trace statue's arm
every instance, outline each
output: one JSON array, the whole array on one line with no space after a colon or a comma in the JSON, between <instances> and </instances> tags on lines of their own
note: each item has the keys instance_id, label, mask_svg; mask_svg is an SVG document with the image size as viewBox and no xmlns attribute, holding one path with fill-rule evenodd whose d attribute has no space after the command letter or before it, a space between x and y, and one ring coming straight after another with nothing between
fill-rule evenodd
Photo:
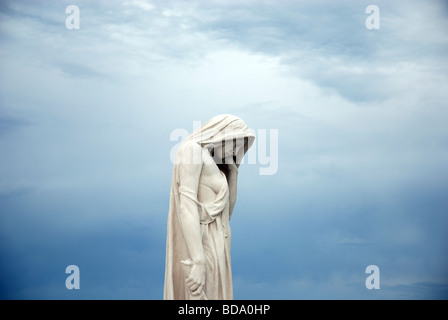
<instances>
[{"instance_id":1,"label":"statue's arm","mask_svg":"<svg viewBox=\"0 0 448 320\"><path fill-rule=\"evenodd\" d=\"M200 222L197 204L187 196L180 196L179 219L184 238L189 251L190 259L193 263L190 273L185 282L193 295L199 295L202 291L205 281L206 276L205 257L201 239ZM180 179L180 185L195 193L193 196L197 199L197 193L202 167L202 161L199 163L192 163L191 151L198 152L193 149L197 147L193 145L193 148L184 153L185 156L181 164Z\"/></svg>"},{"instance_id":2,"label":"statue's arm","mask_svg":"<svg viewBox=\"0 0 448 320\"><path fill-rule=\"evenodd\" d=\"M205 258L201 238L200 222L199 217L197 204L189 198L181 195L180 199L179 218L182 230L190 255L190 259L195 263L205 263ZM197 194L202 167L202 163L191 163L190 158L191 150L185 150L183 158L183 163L181 164L180 179L180 187L182 186L195 193L193 196L197 199Z\"/></svg>"}]
</instances>

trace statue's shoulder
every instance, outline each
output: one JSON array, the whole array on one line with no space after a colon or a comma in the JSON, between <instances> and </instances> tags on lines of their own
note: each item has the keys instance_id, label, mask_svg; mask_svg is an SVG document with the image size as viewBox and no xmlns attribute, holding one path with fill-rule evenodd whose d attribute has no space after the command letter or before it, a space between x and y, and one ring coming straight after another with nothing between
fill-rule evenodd
<instances>
[{"instance_id":1,"label":"statue's shoulder","mask_svg":"<svg viewBox=\"0 0 448 320\"><path fill-rule=\"evenodd\" d=\"M201 145L197 142L190 140L185 140L184 143L183 141L179 147L179 152L183 153L191 151L198 151L202 150L202 149Z\"/></svg>"},{"instance_id":2,"label":"statue's shoulder","mask_svg":"<svg viewBox=\"0 0 448 320\"><path fill-rule=\"evenodd\" d=\"M178 155L178 159L180 163L187 164L187 163L192 164L202 164L202 155L203 149L201 145L194 141L185 141L179 146Z\"/></svg>"}]
</instances>

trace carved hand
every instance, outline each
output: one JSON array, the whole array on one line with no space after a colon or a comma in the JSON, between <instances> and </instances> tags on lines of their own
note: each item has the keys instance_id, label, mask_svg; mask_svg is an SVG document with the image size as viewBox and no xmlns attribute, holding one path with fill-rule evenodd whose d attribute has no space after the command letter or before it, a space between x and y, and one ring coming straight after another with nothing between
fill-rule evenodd
<instances>
[{"instance_id":1,"label":"carved hand","mask_svg":"<svg viewBox=\"0 0 448 320\"><path fill-rule=\"evenodd\" d=\"M187 279L186 278L186 283L192 294L193 295L199 295L202 291L205 284L206 274L206 268L205 263L193 263L190 273Z\"/></svg>"}]
</instances>

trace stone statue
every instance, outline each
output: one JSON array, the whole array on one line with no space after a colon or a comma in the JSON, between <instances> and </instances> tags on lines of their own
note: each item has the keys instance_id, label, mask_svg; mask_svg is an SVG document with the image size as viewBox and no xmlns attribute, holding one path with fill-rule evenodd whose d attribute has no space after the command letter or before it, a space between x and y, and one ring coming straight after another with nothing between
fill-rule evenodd
<instances>
[{"instance_id":1,"label":"stone statue","mask_svg":"<svg viewBox=\"0 0 448 320\"><path fill-rule=\"evenodd\" d=\"M255 136L241 119L232 115L220 115L214 117L196 130L181 143L173 169L167 230L166 259L164 299L203 300L233 299L233 290L230 253L231 235L229 223L236 200L238 168L244 155L253 143Z\"/></svg>"}]
</instances>

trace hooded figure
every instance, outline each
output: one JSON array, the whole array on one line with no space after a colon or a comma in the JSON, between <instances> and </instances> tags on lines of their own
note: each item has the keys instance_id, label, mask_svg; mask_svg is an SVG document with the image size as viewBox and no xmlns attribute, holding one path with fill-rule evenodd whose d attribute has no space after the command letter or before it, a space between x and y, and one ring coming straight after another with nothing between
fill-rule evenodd
<instances>
[{"instance_id":1,"label":"hooded figure","mask_svg":"<svg viewBox=\"0 0 448 320\"><path fill-rule=\"evenodd\" d=\"M236 197L236 181L239 163L253 143L255 136L241 119L232 115L219 115L211 119L185 139L179 148L173 169L167 230L165 279L164 292L164 299L186 300L191 299L233 299L233 290L230 253L231 236L229 222Z\"/></svg>"}]
</instances>

